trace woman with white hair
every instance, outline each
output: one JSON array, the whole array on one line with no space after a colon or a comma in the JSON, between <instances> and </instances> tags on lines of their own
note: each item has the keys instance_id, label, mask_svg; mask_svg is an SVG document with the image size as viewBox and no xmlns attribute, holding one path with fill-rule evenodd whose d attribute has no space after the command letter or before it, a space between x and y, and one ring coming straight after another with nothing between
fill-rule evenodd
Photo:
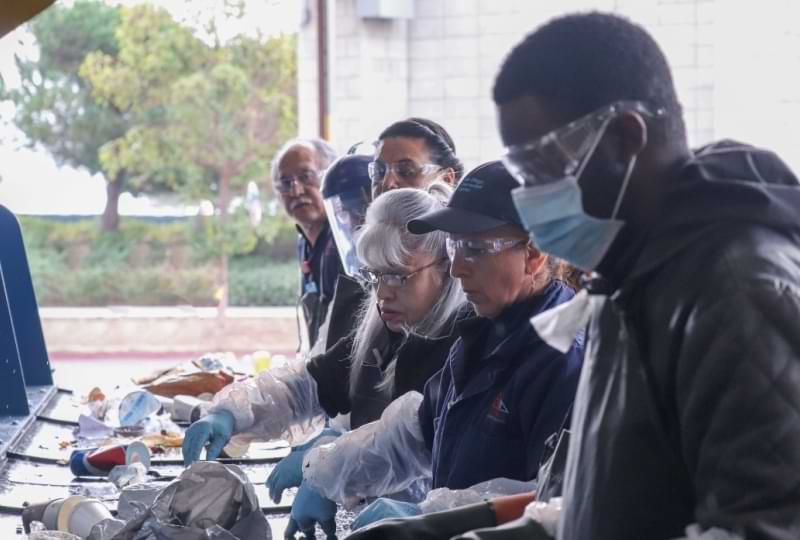
<instances>
[{"instance_id":1,"label":"woman with white hair","mask_svg":"<svg viewBox=\"0 0 800 540\"><path fill-rule=\"evenodd\" d=\"M183 446L184 460L187 464L199 458L203 446L208 444L207 459L215 459L233 434L247 439L303 441L318 432L326 418L349 413L351 426L355 428L378 418L391 401L411 390L421 391L426 381L441 368L454 341L456 322L469 314L465 298L456 280L450 276L445 234L411 235L405 227L409 220L445 206L452 189L441 183L434 183L425 190L405 188L390 191L377 198L370 206L357 242L357 249L365 280L371 285L371 291L360 312L356 331L324 353L309 360L262 372L254 379L232 384L217 394L209 414L189 428ZM283 489L300 485L302 456L310 445L301 445L278 465L268 481L271 496L279 501Z\"/></svg>"}]
</instances>

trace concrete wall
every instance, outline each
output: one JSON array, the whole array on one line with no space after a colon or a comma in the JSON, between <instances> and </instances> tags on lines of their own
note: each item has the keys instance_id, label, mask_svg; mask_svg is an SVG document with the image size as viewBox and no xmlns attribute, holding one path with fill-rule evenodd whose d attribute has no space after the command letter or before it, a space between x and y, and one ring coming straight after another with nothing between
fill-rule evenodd
<instances>
[{"instance_id":1,"label":"concrete wall","mask_svg":"<svg viewBox=\"0 0 800 540\"><path fill-rule=\"evenodd\" d=\"M184 354L197 355L212 351L232 351L238 354L246 354L258 350L268 350L275 354L293 354L298 344L297 325L294 308L229 308L224 324L219 324L214 308L153 308L121 307L117 308L40 308L40 314L48 350L52 354L90 355L139 354Z\"/></svg>"},{"instance_id":2,"label":"concrete wall","mask_svg":"<svg viewBox=\"0 0 800 540\"><path fill-rule=\"evenodd\" d=\"M333 9L332 140L341 150L358 140L373 140L381 129L391 122L410 115L427 116L441 122L453 135L460 155L469 166L497 157L500 150L490 92L496 70L511 47L538 25L559 14L594 9L618 12L645 26L663 47L673 68L680 99L684 106L691 143L697 145L725 136L734 136L791 154L800 128L800 31L794 29L800 4L794 0L765 0L759 3L718 0L453 0L416 0L413 20L365 20L356 16L356 0L330 0ZM315 23L304 26L299 43L300 99L300 133L311 136L317 132Z\"/></svg>"}]
</instances>

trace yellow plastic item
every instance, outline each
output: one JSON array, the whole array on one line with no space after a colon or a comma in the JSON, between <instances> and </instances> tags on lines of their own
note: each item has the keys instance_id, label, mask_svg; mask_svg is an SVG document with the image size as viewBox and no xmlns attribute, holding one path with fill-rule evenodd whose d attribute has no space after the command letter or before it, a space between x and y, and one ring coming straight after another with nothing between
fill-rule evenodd
<instances>
[{"instance_id":1,"label":"yellow plastic item","mask_svg":"<svg viewBox=\"0 0 800 540\"><path fill-rule=\"evenodd\" d=\"M272 364L272 354L268 351L261 350L255 351L252 355L252 362L254 374L257 374L261 372L270 368Z\"/></svg>"}]
</instances>

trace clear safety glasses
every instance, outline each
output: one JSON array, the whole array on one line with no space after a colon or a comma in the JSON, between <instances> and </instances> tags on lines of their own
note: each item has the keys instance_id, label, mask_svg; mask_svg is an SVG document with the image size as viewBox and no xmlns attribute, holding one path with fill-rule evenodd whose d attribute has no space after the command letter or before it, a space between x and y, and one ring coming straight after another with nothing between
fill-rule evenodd
<instances>
[{"instance_id":1,"label":"clear safety glasses","mask_svg":"<svg viewBox=\"0 0 800 540\"><path fill-rule=\"evenodd\" d=\"M466 262L473 263L482 257L489 255L497 254L529 242L525 239L454 239L448 236L446 240L446 250L449 258L452 262L459 253Z\"/></svg>"},{"instance_id":2,"label":"clear safety glasses","mask_svg":"<svg viewBox=\"0 0 800 540\"><path fill-rule=\"evenodd\" d=\"M420 177L424 177L439 171L441 167L433 163L419 164L411 160L406 159L391 164L380 160L376 160L368 164L368 174L373 184L377 184L383 181L390 172L394 172L398 180L404 183L412 182Z\"/></svg>"},{"instance_id":3,"label":"clear safety glasses","mask_svg":"<svg viewBox=\"0 0 800 540\"><path fill-rule=\"evenodd\" d=\"M523 185L541 185L555 182L569 176L578 176L596 147L610 121L622 113L632 112L652 118L663 117L665 113L664 109L652 110L645 102L635 101L619 101L595 111L555 130L548 133L534 141L506 147L503 162L510 173Z\"/></svg>"},{"instance_id":4,"label":"clear safety glasses","mask_svg":"<svg viewBox=\"0 0 800 540\"><path fill-rule=\"evenodd\" d=\"M409 273L404 274L396 273L382 273L366 268L362 268L360 272L362 279L374 287L376 287L381 283L393 288L402 288L410 279L424 270L446 261L447 259L442 259L436 260L429 264L421 267Z\"/></svg>"}]
</instances>

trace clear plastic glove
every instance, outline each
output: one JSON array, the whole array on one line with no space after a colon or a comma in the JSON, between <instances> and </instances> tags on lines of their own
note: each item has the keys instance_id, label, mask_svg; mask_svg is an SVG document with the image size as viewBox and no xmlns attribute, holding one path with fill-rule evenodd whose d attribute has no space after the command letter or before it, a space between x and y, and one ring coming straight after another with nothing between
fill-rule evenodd
<instances>
[{"instance_id":1,"label":"clear plastic glove","mask_svg":"<svg viewBox=\"0 0 800 540\"><path fill-rule=\"evenodd\" d=\"M329 540L336 538L336 525L335 518L337 510L336 504L318 493L303 482L294 500L289 524L286 529L285 538L294 538L295 533L299 531L304 534L306 538L315 538L315 526L317 522Z\"/></svg>"},{"instance_id":2,"label":"clear plastic glove","mask_svg":"<svg viewBox=\"0 0 800 540\"><path fill-rule=\"evenodd\" d=\"M293 487L297 487L301 485L303 478L302 470L303 460L306 452L316 445L332 440L341 434L337 431L327 427L320 435L301 445L294 447L291 451L289 455L280 461L270 474L266 482L270 497L276 504L280 501L284 490Z\"/></svg>"},{"instance_id":3,"label":"clear plastic glove","mask_svg":"<svg viewBox=\"0 0 800 540\"><path fill-rule=\"evenodd\" d=\"M192 424L186 431L182 445L182 449L185 467L199 459L203 447L207 447L206 460L213 460L217 458L232 436L234 428L234 417L230 412L223 410L217 410Z\"/></svg>"},{"instance_id":4,"label":"clear plastic glove","mask_svg":"<svg viewBox=\"0 0 800 540\"><path fill-rule=\"evenodd\" d=\"M398 501L386 498L378 498L366 507L355 519L351 525L351 530L356 530L376 522L384 519L406 517L420 515L422 512L419 506L414 503Z\"/></svg>"}]
</instances>

